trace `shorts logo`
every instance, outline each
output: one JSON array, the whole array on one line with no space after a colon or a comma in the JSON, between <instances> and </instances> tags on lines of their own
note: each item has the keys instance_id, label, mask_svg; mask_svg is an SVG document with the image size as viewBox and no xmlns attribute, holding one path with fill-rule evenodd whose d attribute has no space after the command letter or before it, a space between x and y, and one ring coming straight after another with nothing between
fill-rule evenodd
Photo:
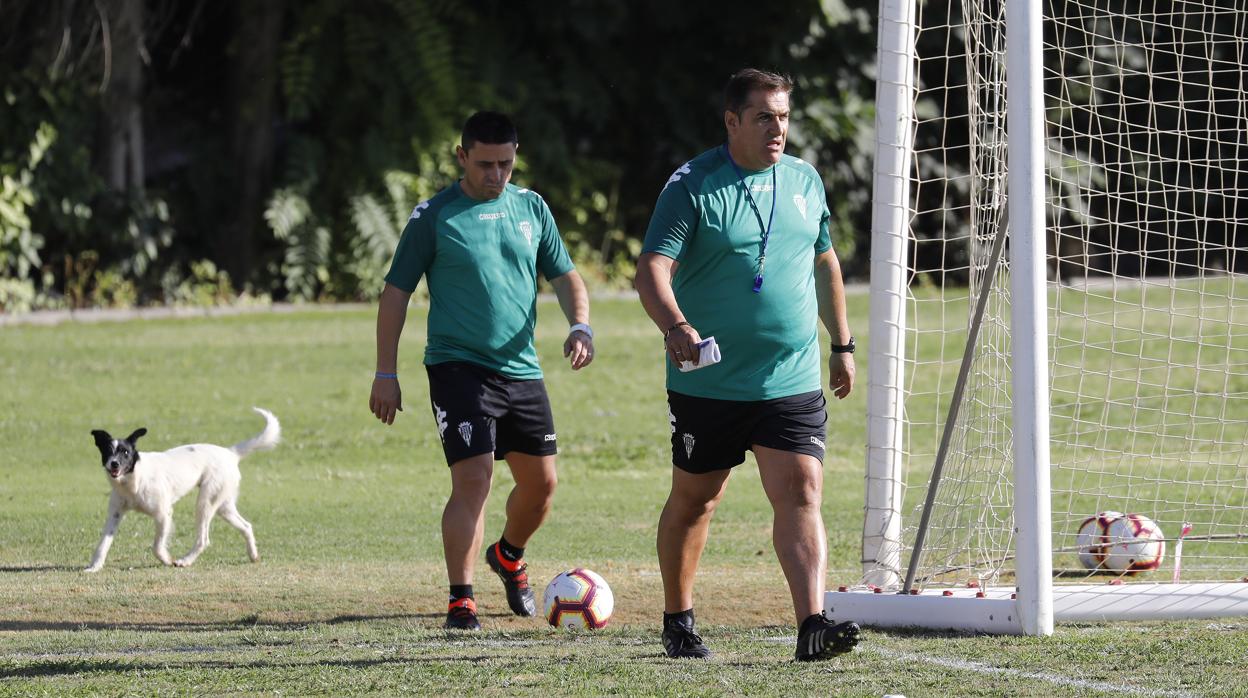
<instances>
[{"instance_id":1,"label":"shorts logo","mask_svg":"<svg viewBox=\"0 0 1248 698\"><path fill-rule=\"evenodd\" d=\"M826 450L826 447L823 441L814 436L810 436L810 442L813 444L818 446L821 450Z\"/></svg>"},{"instance_id":2,"label":"shorts logo","mask_svg":"<svg viewBox=\"0 0 1248 698\"><path fill-rule=\"evenodd\" d=\"M671 433L674 434L676 433L676 419L669 406L669 418Z\"/></svg>"},{"instance_id":3,"label":"shorts logo","mask_svg":"<svg viewBox=\"0 0 1248 698\"><path fill-rule=\"evenodd\" d=\"M433 405L436 424L439 434L440 439L444 441L444 433L447 426L446 417L448 413L435 403Z\"/></svg>"},{"instance_id":4,"label":"shorts logo","mask_svg":"<svg viewBox=\"0 0 1248 698\"><path fill-rule=\"evenodd\" d=\"M473 428L470 422L465 421L460 423L458 426L458 431L466 446L471 446L471 441Z\"/></svg>"},{"instance_id":5,"label":"shorts logo","mask_svg":"<svg viewBox=\"0 0 1248 698\"><path fill-rule=\"evenodd\" d=\"M519 229L524 236L527 242L531 247L532 241L531 239L532 235L532 229L530 221L523 221L519 223Z\"/></svg>"},{"instance_id":6,"label":"shorts logo","mask_svg":"<svg viewBox=\"0 0 1248 698\"><path fill-rule=\"evenodd\" d=\"M798 194L793 196L793 201L803 219L805 221L807 216L806 205L806 201L803 195Z\"/></svg>"},{"instance_id":7,"label":"shorts logo","mask_svg":"<svg viewBox=\"0 0 1248 698\"><path fill-rule=\"evenodd\" d=\"M543 437L545 442L556 442L556 434L547 434Z\"/></svg>"},{"instance_id":8,"label":"shorts logo","mask_svg":"<svg viewBox=\"0 0 1248 698\"><path fill-rule=\"evenodd\" d=\"M691 458L692 451L695 445L695 437L689 433L682 434L682 436L687 458Z\"/></svg>"}]
</instances>

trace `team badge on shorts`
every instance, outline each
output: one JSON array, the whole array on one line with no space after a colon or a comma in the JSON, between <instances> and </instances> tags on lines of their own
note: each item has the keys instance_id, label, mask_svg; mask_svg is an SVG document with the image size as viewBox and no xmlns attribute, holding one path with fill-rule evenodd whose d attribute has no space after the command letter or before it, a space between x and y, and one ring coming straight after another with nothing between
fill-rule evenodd
<instances>
[{"instance_id":1,"label":"team badge on shorts","mask_svg":"<svg viewBox=\"0 0 1248 698\"><path fill-rule=\"evenodd\" d=\"M695 437L689 433L684 433L682 436L687 458L691 458L692 451L695 445Z\"/></svg>"},{"instance_id":2,"label":"team badge on shorts","mask_svg":"<svg viewBox=\"0 0 1248 698\"><path fill-rule=\"evenodd\" d=\"M470 422L465 421L460 423L458 426L459 433L466 446L471 446L471 441L473 429Z\"/></svg>"}]
</instances>

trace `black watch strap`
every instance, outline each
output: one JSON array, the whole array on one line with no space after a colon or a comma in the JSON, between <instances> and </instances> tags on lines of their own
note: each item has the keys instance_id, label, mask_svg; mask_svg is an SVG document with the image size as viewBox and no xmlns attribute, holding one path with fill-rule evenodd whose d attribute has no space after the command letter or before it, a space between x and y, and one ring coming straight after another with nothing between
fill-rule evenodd
<instances>
[{"instance_id":1,"label":"black watch strap","mask_svg":"<svg viewBox=\"0 0 1248 698\"><path fill-rule=\"evenodd\" d=\"M854 353L856 349L855 338L851 336L847 344L843 345L831 344L831 350L834 353Z\"/></svg>"}]
</instances>

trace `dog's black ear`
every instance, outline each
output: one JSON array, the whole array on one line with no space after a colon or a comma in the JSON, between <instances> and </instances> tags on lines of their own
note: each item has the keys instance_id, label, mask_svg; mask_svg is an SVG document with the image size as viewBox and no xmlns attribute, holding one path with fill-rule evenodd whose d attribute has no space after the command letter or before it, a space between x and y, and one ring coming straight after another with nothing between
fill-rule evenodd
<instances>
[{"instance_id":1,"label":"dog's black ear","mask_svg":"<svg viewBox=\"0 0 1248 698\"><path fill-rule=\"evenodd\" d=\"M97 447L102 453L107 454L111 452L112 448L112 437L108 432L101 430L92 430L91 434L93 435Z\"/></svg>"},{"instance_id":2,"label":"dog's black ear","mask_svg":"<svg viewBox=\"0 0 1248 698\"><path fill-rule=\"evenodd\" d=\"M145 435L147 432L146 428L139 428L127 437L126 441L127 441L132 445L136 444L137 439Z\"/></svg>"}]
</instances>

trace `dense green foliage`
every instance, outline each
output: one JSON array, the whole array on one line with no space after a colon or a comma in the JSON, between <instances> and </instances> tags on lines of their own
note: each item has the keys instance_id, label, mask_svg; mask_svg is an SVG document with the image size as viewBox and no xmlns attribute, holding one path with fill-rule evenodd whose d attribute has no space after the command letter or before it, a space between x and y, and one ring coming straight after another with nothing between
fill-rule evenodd
<instances>
[{"instance_id":1,"label":"dense green foliage","mask_svg":"<svg viewBox=\"0 0 1248 698\"><path fill-rule=\"evenodd\" d=\"M554 4L428 0L269 0L186 3L169 0L102 0L96 3L25 0L5 5L6 26L0 29L0 92L6 100L0 147L0 310L37 306L121 305L248 292L275 298L358 299L374 297L394 243L413 206L454 180L453 148L464 118L479 108L511 111L521 131L521 161L514 181L543 193L577 262L595 287L627 284L656 193L676 166L724 137L719 95L729 73L752 65L789 73L798 83L790 151L816 163L826 178L840 252L850 274L863 267L869 188L874 4L857 0L788 0L761 5L737 0L693 3L576 1Z\"/></svg>"}]
</instances>

